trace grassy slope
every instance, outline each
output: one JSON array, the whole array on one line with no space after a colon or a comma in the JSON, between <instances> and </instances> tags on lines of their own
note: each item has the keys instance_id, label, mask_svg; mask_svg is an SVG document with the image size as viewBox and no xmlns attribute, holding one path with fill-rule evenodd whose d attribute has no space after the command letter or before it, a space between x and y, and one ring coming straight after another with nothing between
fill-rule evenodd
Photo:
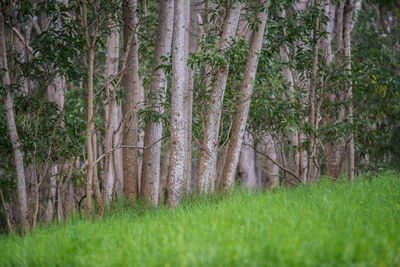
<instances>
[{"instance_id":1,"label":"grassy slope","mask_svg":"<svg viewBox=\"0 0 400 267\"><path fill-rule=\"evenodd\" d=\"M371 181L361 181L352 186L346 184L323 182L316 186L308 186L295 189L281 189L274 193L256 193L236 192L229 198L219 201L197 201L183 206L174 211L162 210L150 212L140 216L134 211L125 210L109 216L104 221L91 223L83 220L73 220L66 224L44 229L24 238L16 237L0 237L0 266L18 265L39 266L53 265L66 266L78 265L87 266L146 266L150 265L181 266L219 266L266 265L307 266L335 265L400 266L400 177L393 174L387 174Z\"/></svg>"}]
</instances>

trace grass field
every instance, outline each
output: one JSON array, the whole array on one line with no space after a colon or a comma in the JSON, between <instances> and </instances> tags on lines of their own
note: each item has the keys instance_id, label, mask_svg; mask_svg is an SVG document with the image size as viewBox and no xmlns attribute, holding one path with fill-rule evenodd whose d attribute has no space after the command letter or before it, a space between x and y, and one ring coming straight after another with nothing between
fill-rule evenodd
<instances>
[{"instance_id":1,"label":"grass field","mask_svg":"<svg viewBox=\"0 0 400 267\"><path fill-rule=\"evenodd\" d=\"M197 200L182 206L173 211L164 209L149 211L140 214L140 210L122 208L109 215L102 221L89 222L85 220L75 218L66 223L39 230L33 234L22 238L17 236L0 236L0 266L278 266L400 266L400 175L389 173L371 180L361 179L353 185L325 181L313 186L302 186L295 189L280 189L275 192L260 193L237 191L228 197L215 197L210 200Z\"/></svg>"}]
</instances>

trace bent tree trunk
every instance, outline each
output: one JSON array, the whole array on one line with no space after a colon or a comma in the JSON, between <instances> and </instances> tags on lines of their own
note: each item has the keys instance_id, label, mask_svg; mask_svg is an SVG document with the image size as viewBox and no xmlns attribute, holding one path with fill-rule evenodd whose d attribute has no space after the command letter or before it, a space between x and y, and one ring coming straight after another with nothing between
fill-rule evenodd
<instances>
[{"instance_id":1,"label":"bent tree trunk","mask_svg":"<svg viewBox=\"0 0 400 267\"><path fill-rule=\"evenodd\" d=\"M211 102L209 111L207 115L205 132L201 152L197 185L199 192L205 193L209 190L212 179L212 176L215 172L218 148L218 140L221 118L223 100L228 76L229 66L229 61L227 64L218 68L215 76L210 99ZM228 9L223 25L222 33L219 46L220 50L224 53L235 34L243 4L238 1L234 1Z\"/></svg>"},{"instance_id":2,"label":"bent tree trunk","mask_svg":"<svg viewBox=\"0 0 400 267\"><path fill-rule=\"evenodd\" d=\"M154 59L155 65L150 86L150 91L146 101L152 108L154 105L153 111L162 114L163 112L162 103L165 96L167 85L167 77L164 69L159 67L167 63L163 61L163 58L168 58L171 52L172 35L173 27L174 0L161 0L160 4L159 19L157 31L157 36ZM162 132L163 126L161 120L151 120L146 123L144 141L144 147L150 147L143 151L143 158L141 180L141 196L143 200L156 206L158 205L158 199L160 179L160 167L161 145Z\"/></svg>"},{"instance_id":3,"label":"bent tree trunk","mask_svg":"<svg viewBox=\"0 0 400 267\"><path fill-rule=\"evenodd\" d=\"M25 178L23 158L23 154L20 148L21 145L16 127L13 108L13 98L12 93L8 91L6 97L4 101L4 106L6 115L7 125L12 145L14 156L15 165L17 176L17 186L18 198L20 213L20 219L21 227L23 231L29 231L28 211ZM1 64L0 66L3 72L3 85L10 85L10 79L8 69L6 50L6 46L4 24L4 17L2 11L0 11L0 56Z\"/></svg>"},{"instance_id":4,"label":"bent tree trunk","mask_svg":"<svg viewBox=\"0 0 400 267\"><path fill-rule=\"evenodd\" d=\"M187 154L188 150L186 146L187 142L186 126L185 118L187 118L185 111L185 99L187 71L188 49L184 48L187 44L186 39L188 32L188 26L187 19L189 15L185 3L186 0L175 0L174 5L173 47L172 54L172 77L171 100L170 155L168 182L168 207L174 207L180 202L183 192L183 188L185 177Z\"/></svg>"},{"instance_id":5,"label":"bent tree trunk","mask_svg":"<svg viewBox=\"0 0 400 267\"><path fill-rule=\"evenodd\" d=\"M258 14L258 18L260 22L256 28L253 31L251 39L250 50L247 60L245 71L241 86L241 95L239 99L238 109L235 117L234 126L229 146L226 160L222 177L223 185L223 190L227 190L233 187L236 170L241 148L248 115L255 77L258 65L259 54L261 50L265 27L268 14L267 11L269 5L265 5L263 11Z\"/></svg>"}]
</instances>

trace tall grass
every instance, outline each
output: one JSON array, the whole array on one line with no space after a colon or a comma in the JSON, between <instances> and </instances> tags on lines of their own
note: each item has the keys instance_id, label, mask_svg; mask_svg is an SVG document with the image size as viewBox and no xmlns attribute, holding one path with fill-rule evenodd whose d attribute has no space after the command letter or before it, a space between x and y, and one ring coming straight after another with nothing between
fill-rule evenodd
<instances>
[{"instance_id":1,"label":"tall grass","mask_svg":"<svg viewBox=\"0 0 400 267\"><path fill-rule=\"evenodd\" d=\"M0 236L0 266L260 266L319 266L323 265L344 266L352 265L367 266L400 266L400 177L395 174L386 174L370 180L363 179L353 185L324 181L315 186L302 186L295 189L280 189L275 192L259 193L238 190L227 197L193 201L174 210L161 209L156 211L146 211L140 215L140 210L123 208L109 215L102 221L89 222L85 220L72 219L67 223L40 230L26 237L12 236Z\"/></svg>"}]
</instances>

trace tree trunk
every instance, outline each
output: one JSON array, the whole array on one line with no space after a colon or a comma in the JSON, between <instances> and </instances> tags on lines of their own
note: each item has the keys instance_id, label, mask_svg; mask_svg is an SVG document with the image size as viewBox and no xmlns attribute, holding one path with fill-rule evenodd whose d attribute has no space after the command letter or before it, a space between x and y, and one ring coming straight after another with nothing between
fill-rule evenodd
<instances>
[{"instance_id":1,"label":"tree trunk","mask_svg":"<svg viewBox=\"0 0 400 267\"><path fill-rule=\"evenodd\" d=\"M188 49L184 46L187 46L186 37L188 33L188 10L185 5L185 0L175 0L174 5L173 47L172 52L172 83L171 94L170 147L170 157L168 181L168 203L169 207L175 207L180 201L182 196L185 177L185 173L187 156L187 131L185 118L188 117L184 114L185 110L186 83L188 67L187 65L188 55Z\"/></svg>"},{"instance_id":2,"label":"tree trunk","mask_svg":"<svg viewBox=\"0 0 400 267\"><path fill-rule=\"evenodd\" d=\"M346 63L345 68L347 72L347 75L351 75L351 41L352 19L352 14L355 4L355 0L349 0L346 6L343 19L343 31L344 51ZM347 146L346 153L347 151L347 160L348 166L347 170L348 180L352 182L354 181L354 156L355 158L354 136L352 130L347 136L346 140ZM347 122L351 124L353 123L353 114L352 93L352 89L351 78L346 82L345 95L346 100L350 102L349 103L346 108L347 108L346 117Z\"/></svg>"},{"instance_id":3,"label":"tree trunk","mask_svg":"<svg viewBox=\"0 0 400 267\"><path fill-rule=\"evenodd\" d=\"M123 145L126 146L137 146L138 140L138 121L137 117L138 105L139 80L138 47L139 47L137 33L132 31L137 30L137 25L138 21L136 13L137 4L137 0L124 0L122 4L123 22L124 20L123 33L124 49L126 52L129 39L133 34L131 45L127 61L127 67L124 76L124 81L125 101L123 107L124 118L125 122L124 124ZM129 201L134 202L136 201L139 191L138 170L138 154L136 149L124 148L123 151L123 185L124 195Z\"/></svg>"},{"instance_id":4,"label":"tree trunk","mask_svg":"<svg viewBox=\"0 0 400 267\"><path fill-rule=\"evenodd\" d=\"M186 160L185 175L186 179L184 181L184 194L189 197L191 193L192 161L192 115L193 107L192 109L193 101L194 72L194 70L189 65L187 68L186 89L185 104L186 140L187 156ZM185 2L187 13L188 13L187 22L189 26L188 30L188 34L186 36L186 47L188 55L191 55L195 51L197 38L193 35L196 24L194 17L194 8L191 7L191 3L196 4L193 0L188 0Z\"/></svg>"},{"instance_id":5,"label":"tree trunk","mask_svg":"<svg viewBox=\"0 0 400 267\"><path fill-rule=\"evenodd\" d=\"M164 69L159 67L166 64L162 58L169 58L171 51L172 35L173 27L174 1L168 0L160 0L159 18L157 30L157 37L154 57L155 65L150 86L150 91L147 100L149 106L155 106L154 111L160 114L164 113L163 112L162 104L164 100L167 87L167 76ZM160 172L161 142L163 126L161 121L157 120L151 120L146 123L145 130L144 147L152 146L143 151L143 158L141 180L141 196L144 201L148 203L152 203L154 206L158 206L158 200L160 180Z\"/></svg>"},{"instance_id":6,"label":"tree trunk","mask_svg":"<svg viewBox=\"0 0 400 267\"><path fill-rule=\"evenodd\" d=\"M320 43L320 47L323 51L323 63L325 67L329 67L332 62L333 58L332 52L331 43L333 36L334 25L335 15L335 6L328 0L325 3L325 14L329 19L326 28L327 34L327 38L321 39ZM327 172L328 176L332 177L337 178L339 174L339 150L335 143L327 143L325 146L326 154L327 168ZM334 93L328 91L327 96L328 101L332 102L336 101L336 97ZM334 122L337 118L329 116L329 117L325 119L325 124Z\"/></svg>"},{"instance_id":7,"label":"tree trunk","mask_svg":"<svg viewBox=\"0 0 400 267\"><path fill-rule=\"evenodd\" d=\"M269 1L264 7L264 10L257 15L260 22L257 27L254 28L251 39L250 47L250 51L248 56L244 75L241 86L241 95L239 99L238 109L236 114L226 160L222 177L224 191L232 188L234 184L236 170L245 129L253 90L254 82L258 65L259 54L261 50L266 22L269 13L267 13Z\"/></svg>"},{"instance_id":8,"label":"tree trunk","mask_svg":"<svg viewBox=\"0 0 400 267\"><path fill-rule=\"evenodd\" d=\"M309 158L308 156L307 174L307 178L308 182L311 182L312 174L314 167L314 160L316 156L316 139L314 131L316 130L316 118L315 114L316 112L315 108L316 88L317 82L318 60L318 41L317 37L319 29L319 18L317 18L315 24L313 32L313 52L312 65L310 86L309 97L309 123L311 126L312 131L309 135L308 140L309 144L308 149Z\"/></svg>"},{"instance_id":9,"label":"tree trunk","mask_svg":"<svg viewBox=\"0 0 400 267\"><path fill-rule=\"evenodd\" d=\"M114 167L114 157L115 153L122 153L119 149L116 151L112 151L116 140L118 144L119 139L115 140L114 132L119 130L121 119L119 109L121 108L117 105L116 98L116 90L119 88L114 88L114 82L112 82L117 76L118 72L119 54L119 29L112 18L110 22L111 33L107 38L107 54L105 70L106 96L106 102L104 106L104 111L105 137L104 142L105 164L103 175L102 184L100 215L103 211L105 202L111 200L113 185L117 177L117 171ZM118 160L118 169L122 169L122 162Z\"/></svg>"},{"instance_id":10,"label":"tree trunk","mask_svg":"<svg viewBox=\"0 0 400 267\"><path fill-rule=\"evenodd\" d=\"M94 129L94 122L93 124L94 114L93 104L94 98L94 87L93 83L94 69L94 52L97 37L95 36L91 40L89 34L89 28L87 18L87 1L83 0L83 23L85 34L86 44L87 48L88 66L88 71L87 84L88 88L87 95L87 115L86 138L86 148L88 164L87 167L86 199L86 209L87 215L90 219L92 215L92 198L93 192L92 188L93 184L94 159L93 150L93 142L92 138Z\"/></svg>"},{"instance_id":11,"label":"tree trunk","mask_svg":"<svg viewBox=\"0 0 400 267\"><path fill-rule=\"evenodd\" d=\"M97 164L92 168L94 168L93 173L93 188L92 188L94 195L95 202L98 207L101 205L101 197L100 186L98 169L98 165ZM101 155L102 155L102 150L101 152L98 138L99 135L95 130L92 137L92 145L93 149L94 161Z\"/></svg>"},{"instance_id":12,"label":"tree trunk","mask_svg":"<svg viewBox=\"0 0 400 267\"><path fill-rule=\"evenodd\" d=\"M20 212L20 219L21 227L23 231L29 231L27 197L25 179L25 174L23 158L23 154L20 148L21 144L19 138L16 126L13 107L13 97L10 91L9 91L4 101L4 106L6 115L7 125L13 150L14 156L15 165L17 176L17 184L18 200ZM3 11L0 11L0 52L1 68L3 72L3 85L10 85L10 79L8 69L6 50L6 45L4 25L4 18Z\"/></svg>"},{"instance_id":13,"label":"tree trunk","mask_svg":"<svg viewBox=\"0 0 400 267\"><path fill-rule=\"evenodd\" d=\"M218 68L215 74L210 100L211 101L209 111L206 120L206 125L203 142L201 150L201 154L199 166L198 183L197 190L202 193L207 193L210 187L212 176L215 172L218 148L218 141L221 118L223 99L228 76L229 66L229 62L227 62L225 66ZM243 4L238 1L230 2L232 4L227 9L227 13L223 24L219 47L223 54L228 47L229 44L235 35L241 11Z\"/></svg>"}]
</instances>

